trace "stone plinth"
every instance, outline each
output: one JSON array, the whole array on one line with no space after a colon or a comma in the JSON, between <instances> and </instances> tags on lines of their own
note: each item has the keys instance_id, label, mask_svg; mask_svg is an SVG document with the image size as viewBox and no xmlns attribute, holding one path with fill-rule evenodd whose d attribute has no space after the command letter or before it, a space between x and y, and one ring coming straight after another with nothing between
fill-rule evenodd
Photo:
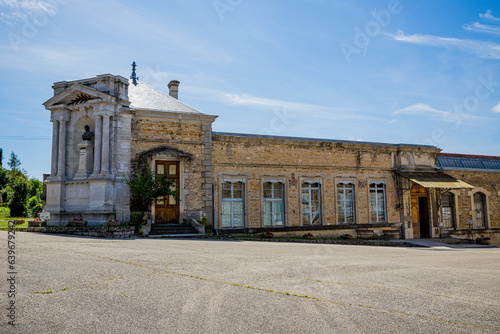
<instances>
[{"instance_id":1,"label":"stone plinth","mask_svg":"<svg viewBox=\"0 0 500 334\"><path fill-rule=\"evenodd\" d=\"M79 151L79 162L78 169L75 175L75 179L87 178L92 171L93 165L93 146L92 142L88 141L84 141L78 145Z\"/></svg>"}]
</instances>

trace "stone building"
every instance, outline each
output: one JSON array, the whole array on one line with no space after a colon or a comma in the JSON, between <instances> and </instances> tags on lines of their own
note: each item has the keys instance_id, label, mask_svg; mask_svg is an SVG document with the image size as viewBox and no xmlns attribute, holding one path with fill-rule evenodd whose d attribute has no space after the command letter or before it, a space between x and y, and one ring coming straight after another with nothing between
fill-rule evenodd
<instances>
[{"instance_id":1,"label":"stone building","mask_svg":"<svg viewBox=\"0 0 500 334\"><path fill-rule=\"evenodd\" d=\"M280 234L301 235L307 231L316 235L335 236L361 229L369 229L380 235L383 230L398 230L403 238L436 237L445 236L466 237L471 232L500 237L500 191L496 189L500 176L500 158L443 154L436 146L377 143L212 132L212 124L218 116L207 115L178 101L178 81L170 81L168 96L138 80L134 72L130 81L120 76L105 74L93 78L54 84L54 96L43 105L51 112L53 130L51 175L47 180L47 199L45 211L50 212L52 225L63 225L71 218L85 218L91 225L100 225L113 218L128 223L130 212L130 194L123 178L140 168L148 168L158 174L167 175L178 191L179 201L174 198L157 199L151 210L152 224L177 223L205 215L210 223L221 233L251 233L270 231Z\"/></svg>"}]
</instances>

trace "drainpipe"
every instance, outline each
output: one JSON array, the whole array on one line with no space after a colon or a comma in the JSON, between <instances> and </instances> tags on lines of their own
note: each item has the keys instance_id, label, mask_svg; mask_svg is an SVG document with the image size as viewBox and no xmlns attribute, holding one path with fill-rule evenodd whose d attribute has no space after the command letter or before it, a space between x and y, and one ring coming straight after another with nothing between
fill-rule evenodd
<instances>
[{"instance_id":1,"label":"drainpipe","mask_svg":"<svg viewBox=\"0 0 500 334\"><path fill-rule=\"evenodd\" d=\"M214 230L215 231L217 236L219 236L219 234L216 228L215 227L215 199L214 195L215 191L215 186L212 182L212 219Z\"/></svg>"},{"instance_id":2,"label":"drainpipe","mask_svg":"<svg viewBox=\"0 0 500 334\"><path fill-rule=\"evenodd\" d=\"M401 204L402 202L401 197L402 195L400 189L400 185L398 181L399 180L398 176L396 172L394 172L395 183L396 193L396 208L399 209L400 217L400 221L401 225L400 226L400 231L401 237L404 241L405 239L405 229L406 229L404 217L404 210L402 210L402 206Z\"/></svg>"}]
</instances>

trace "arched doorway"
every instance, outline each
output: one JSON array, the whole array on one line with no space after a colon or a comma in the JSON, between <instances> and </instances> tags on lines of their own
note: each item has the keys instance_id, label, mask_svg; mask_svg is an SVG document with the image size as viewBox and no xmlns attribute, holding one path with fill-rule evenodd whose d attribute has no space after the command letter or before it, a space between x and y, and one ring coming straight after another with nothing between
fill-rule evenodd
<instances>
[{"instance_id":1,"label":"arched doorway","mask_svg":"<svg viewBox=\"0 0 500 334\"><path fill-rule=\"evenodd\" d=\"M411 190L411 202L412 222L413 232L414 238L430 238L429 227L428 197L427 190L418 184L414 184Z\"/></svg>"}]
</instances>

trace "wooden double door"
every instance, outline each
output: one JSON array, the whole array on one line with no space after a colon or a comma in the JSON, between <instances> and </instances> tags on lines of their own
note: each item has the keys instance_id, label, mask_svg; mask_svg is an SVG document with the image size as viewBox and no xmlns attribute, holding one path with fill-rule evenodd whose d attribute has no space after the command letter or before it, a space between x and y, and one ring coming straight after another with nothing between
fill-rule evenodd
<instances>
[{"instance_id":1,"label":"wooden double door","mask_svg":"<svg viewBox=\"0 0 500 334\"><path fill-rule=\"evenodd\" d=\"M428 197L427 190L416 183L411 190L411 204L412 220L413 234L414 238L430 238L429 225Z\"/></svg>"},{"instance_id":2,"label":"wooden double door","mask_svg":"<svg viewBox=\"0 0 500 334\"><path fill-rule=\"evenodd\" d=\"M175 196L170 195L165 197L160 197L155 200L155 223L179 223L179 202ZM166 176L168 180L173 182L169 189L177 193L177 198L180 198L179 187L179 161L155 161L155 172L158 177Z\"/></svg>"}]
</instances>

